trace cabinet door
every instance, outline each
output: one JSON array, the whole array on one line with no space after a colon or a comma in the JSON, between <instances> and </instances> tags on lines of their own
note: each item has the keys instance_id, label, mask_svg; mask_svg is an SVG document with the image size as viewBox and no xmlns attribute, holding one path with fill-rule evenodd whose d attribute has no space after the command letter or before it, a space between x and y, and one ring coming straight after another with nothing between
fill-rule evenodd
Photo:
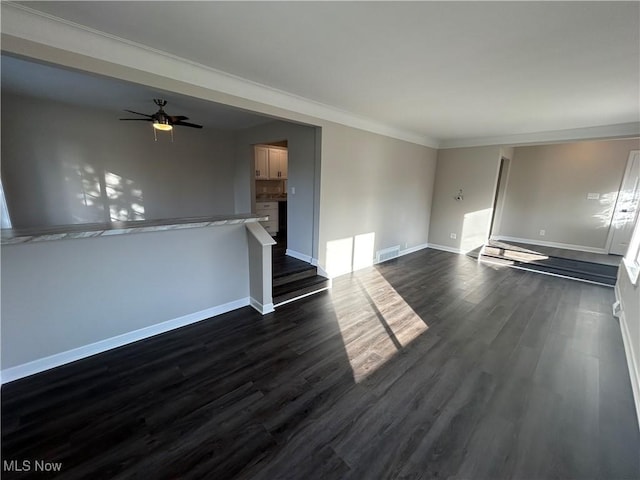
<instances>
[{"instance_id":1,"label":"cabinet door","mask_svg":"<svg viewBox=\"0 0 640 480\"><path fill-rule=\"evenodd\" d=\"M269 150L269 178L276 180L285 180L287 177L287 151L279 148L273 148Z\"/></svg>"},{"instance_id":2,"label":"cabinet door","mask_svg":"<svg viewBox=\"0 0 640 480\"><path fill-rule=\"evenodd\" d=\"M269 178L269 148L256 146L255 149L255 169L254 174L256 179L265 179Z\"/></svg>"},{"instance_id":3,"label":"cabinet door","mask_svg":"<svg viewBox=\"0 0 640 480\"><path fill-rule=\"evenodd\" d=\"M269 179L280 179L280 166L281 150L271 148L273 149L269 149Z\"/></svg>"}]
</instances>

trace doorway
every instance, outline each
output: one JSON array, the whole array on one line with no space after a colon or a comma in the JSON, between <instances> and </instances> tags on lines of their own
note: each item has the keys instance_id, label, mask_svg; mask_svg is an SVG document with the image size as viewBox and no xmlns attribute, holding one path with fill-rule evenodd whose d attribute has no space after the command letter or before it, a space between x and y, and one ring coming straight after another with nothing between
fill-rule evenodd
<instances>
[{"instance_id":1,"label":"doorway","mask_svg":"<svg viewBox=\"0 0 640 480\"><path fill-rule=\"evenodd\" d=\"M500 223L505 203L507 182L509 174L510 164L510 160L502 156L500 164L493 205L488 240L491 240L494 235L499 231Z\"/></svg>"},{"instance_id":2,"label":"doorway","mask_svg":"<svg viewBox=\"0 0 640 480\"><path fill-rule=\"evenodd\" d=\"M288 140L254 145L254 185L256 212L269 217L268 221L261 222L264 228L273 236L277 243L273 250L285 252L287 245L287 222L288 200L287 196L288 166Z\"/></svg>"}]
</instances>

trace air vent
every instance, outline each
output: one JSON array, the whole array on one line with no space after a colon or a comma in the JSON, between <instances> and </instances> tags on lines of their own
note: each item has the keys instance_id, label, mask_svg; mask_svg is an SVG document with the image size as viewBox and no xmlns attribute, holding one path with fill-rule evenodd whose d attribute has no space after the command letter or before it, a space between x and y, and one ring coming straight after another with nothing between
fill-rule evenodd
<instances>
[{"instance_id":1,"label":"air vent","mask_svg":"<svg viewBox=\"0 0 640 480\"><path fill-rule=\"evenodd\" d=\"M376 263L383 262L398 257L400 253L400 246L399 245L377 251L376 254Z\"/></svg>"}]
</instances>

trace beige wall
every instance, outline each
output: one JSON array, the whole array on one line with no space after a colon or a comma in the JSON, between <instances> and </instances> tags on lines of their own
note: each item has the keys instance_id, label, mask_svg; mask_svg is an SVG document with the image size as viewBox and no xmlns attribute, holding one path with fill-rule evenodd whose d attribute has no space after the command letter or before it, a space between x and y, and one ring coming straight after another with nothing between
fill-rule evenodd
<instances>
[{"instance_id":1,"label":"beige wall","mask_svg":"<svg viewBox=\"0 0 640 480\"><path fill-rule=\"evenodd\" d=\"M171 218L234 212L234 140L232 134L209 129L175 128L173 144L168 133L159 133L157 143L147 122L122 122L118 120L124 113L85 108L34 98L10 95L2 92L2 178L13 227L31 227L108 221L115 218L123 220Z\"/></svg>"},{"instance_id":2,"label":"beige wall","mask_svg":"<svg viewBox=\"0 0 640 480\"><path fill-rule=\"evenodd\" d=\"M501 153L500 146L461 148L439 150L438 155L434 194L429 237L429 244L436 247L465 252L482 245L488 236ZM464 198L458 202L455 198L461 188ZM450 234L455 234L456 238L452 239Z\"/></svg>"},{"instance_id":3,"label":"beige wall","mask_svg":"<svg viewBox=\"0 0 640 480\"><path fill-rule=\"evenodd\" d=\"M495 235L524 239L533 242L540 241L557 243L600 250L605 248L617 192L620 186L630 151L640 148L638 139L571 143L515 148L506 193L506 201L499 229ZM587 200L587 193L599 193L600 200ZM545 236L538 235L541 229L545 230Z\"/></svg>"},{"instance_id":4,"label":"beige wall","mask_svg":"<svg viewBox=\"0 0 640 480\"><path fill-rule=\"evenodd\" d=\"M436 150L335 124L325 124L322 131L322 163L320 201L319 263L332 276L348 272L371 263L376 251L396 246L403 250L426 245L428 240L431 203L436 162Z\"/></svg>"}]
</instances>

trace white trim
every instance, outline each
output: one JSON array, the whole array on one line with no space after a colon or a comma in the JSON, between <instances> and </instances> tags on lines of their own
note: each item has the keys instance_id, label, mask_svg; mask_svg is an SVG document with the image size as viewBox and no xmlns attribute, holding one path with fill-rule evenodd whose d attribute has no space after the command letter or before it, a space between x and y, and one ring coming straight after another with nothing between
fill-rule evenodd
<instances>
[{"instance_id":1,"label":"white trim","mask_svg":"<svg viewBox=\"0 0 640 480\"><path fill-rule=\"evenodd\" d=\"M274 312L274 304L271 302L267 304L263 304L256 300L252 297L250 297L249 301L249 305L263 315L265 315Z\"/></svg>"},{"instance_id":2,"label":"white trim","mask_svg":"<svg viewBox=\"0 0 640 480\"><path fill-rule=\"evenodd\" d=\"M312 261L312 257L293 250L287 249L286 250L286 255L297 259L303 261L307 263L311 263Z\"/></svg>"},{"instance_id":3,"label":"white trim","mask_svg":"<svg viewBox=\"0 0 640 480\"><path fill-rule=\"evenodd\" d=\"M462 255L466 253L464 252L460 249L455 248L436 244L428 243L428 248L439 250L451 253Z\"/></svg>"},{"instance_id":4,"label":"white trim","mask_svg":"<svg viewBox=\"0 0 640 480\"><path fill-rule=\"evenodd\" d=\"M563 143L584 140L626 138L632 138L640 136L640 121L622 124L606 125L583 128L539 132L487 137L469 138L446 140L441 141L438 148L443 149L499 145L520 146L555 143Z\"/></svg>"},{"instance_id":5,"label":"white trim","mask_svg":"<svg viewBox=\"0 0 640 480\"><path fill-rule=\"evenodd\" d=\"M182 82L212 90L211 86L215 85L215 91L301 114L433 148L438 148L438 141L425 135L409 131L261 84L131 41L35 10L25 5L2 1L2 33L7 35L108 62L151 73Z\"/></svg>"},{"instance_id":6,"label":"white trim","mask_svg":"<svg viewBox=\"0 0 640 480\"><path fill-rule=\"evenodd\" d=\"M429 244L428 243L424 243L424 244L417 245L413 247L410 247L400 251L399 256L402 256L417 252L421 250L429 248Z\"/></svg>"},{"instance_id":7,"label":"white trim","mask_svg":"<svg viewBox=\"0 0 640 480\"><path fill-rule=\"evenodd\" d=\"M313 291L284 301L276 304L273 306L276 308L298 300L302 299L329 289L332 288L332 280L328 278L328 285L325 287Z\"/></svg>"},{"instance_id":8,"label":"white trim","mask_svg":"<svg viewBox=\"0 0 640 480\"><path fill-rule=\"evenodd\" d=\"M326 278L331 279L331 277L328 273L319 263L318 259L316 258L311 258L311 265L316 266L318 275L322 276Z\"/></svg>"},{"instance_id":9,"label":"white trim","mask_svg":"<svg viewBox=\"0 0 640 480\"><path fill-rule=\"evenodd\" d=\"M417 246L407 248L399 251L398 256L389 258L389 259L382 261L378 261L375 259L373 259L373 264L375 265L383 263L387 261L393 260L398 258L402 256L417 252L421 250L429 248L429 244L427 243L416 245Z\"/></svg>"},{"instance_id":10,"label":"white trim","mask_svg":"<svg viewBox=\"0 0 640 480\"><path fill-rule=\"evenodd\" d=\"M638 424L640 427L640 373L637 369L637 356L633 349L633 344L631 340L629 331L624 311L624 308L621 308L618 315L623 342L632 388L637 417L638 417ZM618 285L616 283L615 292L615 297L617 302L624 307L621 302Z\"/></svg>"},{"instance_id":11,"label":"white trim","mask_svg":"<svg viewBox=\"0 0 640 480\"><path fill-rule=\"evenodd\" d=\"M522 243L530 245L534 245L545 246L555 248L560 248L570 250L602 254L608 254L605 248L598 248L579 245L545 241L538 240L534 240L523 238L500 235L490 237L491 240Z\"/></svg>"},{"instance_id":12,"label":"white trim","mask_svg":"<svg viewBox=\"0 0 640 480\"><path fill-rule=\"evenodd\" d=\"M249 305L249 297L237 300L186 315L96 342L19 365L2 370L0 377L3 384L85 358L144 339L154 336L188 325L202 321Z\"/></svg>"}]
</instances>

